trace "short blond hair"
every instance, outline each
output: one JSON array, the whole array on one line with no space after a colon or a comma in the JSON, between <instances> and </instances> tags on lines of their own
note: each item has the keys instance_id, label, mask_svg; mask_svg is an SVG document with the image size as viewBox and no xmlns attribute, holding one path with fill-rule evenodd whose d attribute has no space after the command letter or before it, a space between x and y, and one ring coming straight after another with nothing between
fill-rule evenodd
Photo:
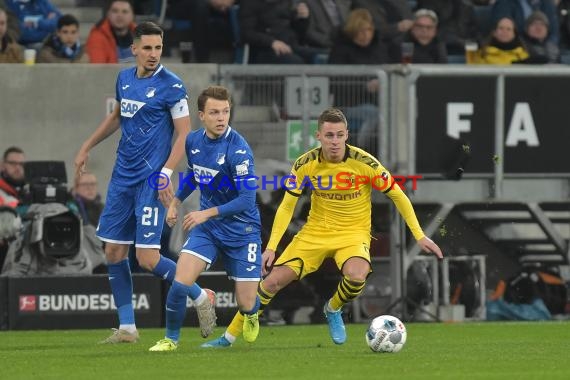
<instances>
[{"instance_id":1,"label":"short blond hair","mask_svg":"<svg viewBox=\"0 0 570 380\"><path fill-rule=\"evenodd\" d=\"M374 23L373 18L371 14L367 9L363 8L358 8L351 11L344 26L343 31L349 38L353 39L358 33L362 29L366 27L370 27L374 30Z\"/></svg>"}]
</instances>

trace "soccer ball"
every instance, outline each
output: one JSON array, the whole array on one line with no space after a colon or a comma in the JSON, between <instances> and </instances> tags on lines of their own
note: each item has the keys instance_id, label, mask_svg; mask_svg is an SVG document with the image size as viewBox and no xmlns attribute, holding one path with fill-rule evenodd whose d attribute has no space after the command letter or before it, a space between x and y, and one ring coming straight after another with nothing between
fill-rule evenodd
<instances>
[{"instance_id":1,"label":"soccer ball","mask_svg":"<svg viewBox=\"0 0 570 380\"><path fill-rule=\"evenodd\" d=\"M382 315L373 319L369 326L365 335L366 341L371 350L375 352L386 353L395 353L400 351L403 347L407 338L406 326L396 317L388 315Z\"/></svg>"}]
</instances>

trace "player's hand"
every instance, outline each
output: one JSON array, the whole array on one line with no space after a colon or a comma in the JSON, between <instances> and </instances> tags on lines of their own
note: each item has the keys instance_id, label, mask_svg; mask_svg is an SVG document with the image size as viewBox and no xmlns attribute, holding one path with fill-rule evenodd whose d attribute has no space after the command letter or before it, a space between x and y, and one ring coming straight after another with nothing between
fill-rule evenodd
<instances>
[{"instance_id":1,"label":"player's hand","mask_svg":"<svg viewBox=\"0 0 570 380\"><path fill-rule=\"evenodd\" d=\"M263 252L262 257L262 275L265 276L269 273L271 267L275 259L275 251L268 249L267 249Z\"/></svg>"},{"instance_id":2,"label":"player's hand","mask_svg":"<svg viewBox=\"0 0 570 380\"><path fill-rule=\"evenodd\" d=\"M183 227L186 230L190 230L198 225L203 223L207 221L210 217L207 212L207 210L201 210L199 211L194 211L190 212L184 216Z\"/></svg>"},{"instance_id":3,"label":"player's hand","mask_svg":"<svg viewBox=\"0 0 570 380\"><path fill-rule=\"evenodd\" d=\"M443 254L439 246L426 236L424 237L418 241L418 245L421 247L424 252L431 253L435 254L438 258L442 259L443 258Z\"/></svg>"},{"instance_id":4,"label":"player's hand","mask_svg":"<svg viewBox=\"0 0 570 380\"><path fill-rule=\"evenodd\" d=\"M158 190L158 195L159 199L165 208L169 208L170 205L174 197L174 193L172 184L170 180L165 177L160 176L158 180L159 182L157 186Z\"/></svg>"},{"instance_id":5,"label":"player's hand","mask_svg":"<svg viewBox=\"0 0 570 380\"><path fill-rule=\"evenodd\" d=\"M86 170L88 159L88 152L87 152L82 149L80 149L80 150L77 154L74 160L75 170L75 177L78 178L84 173L86 172Z\"/></svg>"},{"instance_id":6,"label":"player's hand","mask_svg":"<svg viewBox=\"0 0 570 380\"><path fill-rule=\"evenodd\" d=\"M166 222L171 229L176 223L178 218L178 207L177 203L178 202L172 201L169 206L167 211Z\"/></svg>"}]
</instances>

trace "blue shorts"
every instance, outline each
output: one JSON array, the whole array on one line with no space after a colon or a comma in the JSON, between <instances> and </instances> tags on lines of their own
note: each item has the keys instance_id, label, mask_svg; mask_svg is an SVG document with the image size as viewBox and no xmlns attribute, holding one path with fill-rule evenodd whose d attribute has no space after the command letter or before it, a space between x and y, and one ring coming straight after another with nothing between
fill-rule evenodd
<instances>
[{"instance_id":1,"label":"blue shorts","mask_svg":"<svg viewBox=\"0 0 570 380\"><path fill-rule=\"evenodd\" d=\"M157 190L150 187L146 180L134 186L122 186L114 184L111 179L108 189L106 201L97 229L97 236L103 241L118 244L134 244L140 248L160 248L160 242L165 216L165 209L159 200Z\"/></svg>"},{"instance_id":2,"label":"blue shorts","mask_svg":"<svg viewBox=\"0 0 570 380\"><path fill-rule=\"evenodd\" d=\"M214 263L219 255L223 256L224 267L229 278L238 281L259 281L261 278L261 260L262 256L260 236L252 234L252 240L236 246L235 241L230 245L225 243L217 237L214 237L212 233L200 225L190 231L189 236L183 246L181 252L193 255L198 257L208 263L208 268Z\"/></svg>"}]
</instances>

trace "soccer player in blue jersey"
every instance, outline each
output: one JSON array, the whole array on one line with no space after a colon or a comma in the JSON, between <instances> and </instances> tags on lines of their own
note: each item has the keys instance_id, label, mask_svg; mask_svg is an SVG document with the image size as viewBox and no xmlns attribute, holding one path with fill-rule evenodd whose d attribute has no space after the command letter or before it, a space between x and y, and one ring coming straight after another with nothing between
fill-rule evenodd
<instances>
[{"instance_id":1,"label":"soccer player in blue jersey","mask_svg":"<svg viewBox=\"0 0 570 380\"><path fill-rule=\"evenodd\" d=\"M185 86L180 78L160 64L163 42L163 30L152 22L143 22L136 27L132 50L137 66L120 71L116 83L116 106L81 147L75 158L76 176L85 172L89 153L92 148L121 128L121 137L117 150L117 156L108 190L106 203L97 228L97 236L106 243L105 248L110 283L114 301L118 311L120 326L102 343L135 343L139 336L136 327L132 303L133 285L127 256L130 245L135 244L137 259L143 268L170 282L174 279L176 264L159 253L161 235L166 209L174 194L169 178L184 153L184 142L190 130L190 120ZM215 324L214 300L211 291L207 292L195 284L188 288L187 295L195 301L200 321L201 333L205 337L212 331ZM160 183L153 183L147 179L160 172ZM177 136L172 145L172 139L174 130Z\"/></svg>"},{"instance_id":2,"label":"soccer player in blue jersey","mask_svg":"<svg viewBox=\"0 0 570 380\"><path fill-rule=\"evenodd\" d=\"M168 210L167 222L172 225L177 219L177 207L197 187L200 191L200 210L190 212L184 216L183 227L191 231L182 249L177 265L176 276L168 294L166 305L166 336L152 347L149 351L171 351L177 348L182 324L185 316L188 288L193 286L200 273L212 264L219 255L223 258L225 269L229 277L235 281L235 293L239 309L243 316L243 338L250 343L256 339L259 331L258 313L260 301L256 293L261 274L261 230L260 217L256 204L256 188L253 153L245 139L228 125L230 116L230 94L224 87L212 86L204 90L198 98L199 117L205 127L189 134L185 145L189 170Z\"/></svg>"}]
</instances>

